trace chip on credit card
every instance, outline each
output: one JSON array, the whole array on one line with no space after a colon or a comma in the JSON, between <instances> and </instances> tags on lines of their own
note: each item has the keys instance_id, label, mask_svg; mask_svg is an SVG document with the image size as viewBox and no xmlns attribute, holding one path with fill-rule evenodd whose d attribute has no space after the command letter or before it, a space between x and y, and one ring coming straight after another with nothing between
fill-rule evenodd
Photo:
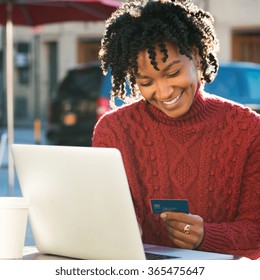
<instances>
[{"instance_id":1,"label":"chip on credit card","mask_svg":"<svg viewBox=\"0 0 260 280\"><path fill-rule=\"evenodd\" d=\"M151 209L153 214L159 214L163 212L178 212L189 213L188 200L182 199L151 199Z\"/></svg>"}]
</instances>

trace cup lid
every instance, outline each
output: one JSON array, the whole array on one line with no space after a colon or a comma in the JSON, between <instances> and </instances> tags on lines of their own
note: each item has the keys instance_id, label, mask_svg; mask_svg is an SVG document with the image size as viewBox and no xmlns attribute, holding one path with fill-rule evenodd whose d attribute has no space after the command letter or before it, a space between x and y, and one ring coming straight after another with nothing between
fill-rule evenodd
<instances>
[{"instance_id":1,"label":"cup lid","mask_svg":"<svg viewBox=\"0 0 260 280\"><path fill-rule=\"evenodd\" d=\"M26 199L22 197L0 197L0 208L28 208L29 206L29 201Z\"/></svg>"}]
</instances>

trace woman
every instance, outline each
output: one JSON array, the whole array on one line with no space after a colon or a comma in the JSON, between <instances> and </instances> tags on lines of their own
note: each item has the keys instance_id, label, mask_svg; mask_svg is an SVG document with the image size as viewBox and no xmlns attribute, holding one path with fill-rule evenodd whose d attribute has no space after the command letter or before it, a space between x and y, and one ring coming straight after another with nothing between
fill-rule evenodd
<instances>
[{"instance_id":1,"label":"woman","mask_svg":"<svg viewBox=\"0 0 260 280\"><path fill-rule=\"evenodd\" d=\"M100 52L100 58L104 72L111 68L113 83L112 101L118 97L127 101L125 85L129 83L134 101L105 115L96 125L93 137L93 146L118 148L122 154L136 211L137 218L142 230L142 237L144 243L233 254L255 259L260 257L260 238L259 175L260 137L259 116L249 109L216 96L207 94L203 89L203 84L213 80L218 70L218 62L216 56L218 49L218 43L213 26L213 20L210 14L193 5L190 1L150 0L126 3L114 13L107 22ZM150 199L188 199L190 213L166 212L156 216L150 212Z\"/></svg>"}]
</instances>

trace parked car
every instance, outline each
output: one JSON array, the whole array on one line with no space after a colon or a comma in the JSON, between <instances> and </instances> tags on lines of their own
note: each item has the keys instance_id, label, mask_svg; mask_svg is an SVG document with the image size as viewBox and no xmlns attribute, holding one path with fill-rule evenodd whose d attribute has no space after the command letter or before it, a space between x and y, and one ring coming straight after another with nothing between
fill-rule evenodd
<instances>
[{"instance_id":1,"label":"parked car","mask_svg":"<svg viewBox=\"0 0 260 280\"><path fill-rule=\"evenodd\" d=\"M99 62L92 62L83 65L79 65L69 70L64 78L58 85L54 94L49 103L48 113L48 117L46 133L47 140L49 144L58 145L87 146L91 146L91 140L93 132L93 129L99 117L107 111L109 110L109 99L111 87L110 77L107 77L103 75Z\"/></svg>"},{"instance_id":2,"label":"parked car","mask_svg":"<svg viewBox=\"0 0 260 280\"><path fill-rule=\"evenodd\" d=\"M260 113L260 64L245 62L221 62L218 74L213 82L205 85L205 90L210 93L212 93L248 106L259 113Z\"/></svg>"}]
</instances>

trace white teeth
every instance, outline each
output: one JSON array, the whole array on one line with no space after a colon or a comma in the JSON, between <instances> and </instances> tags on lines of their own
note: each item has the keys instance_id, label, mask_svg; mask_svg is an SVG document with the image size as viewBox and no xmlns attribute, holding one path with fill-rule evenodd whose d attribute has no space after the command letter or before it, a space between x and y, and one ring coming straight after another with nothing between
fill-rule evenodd
<instances>
[{"instance_id":1,"label":"white teeth","mask_svg":"<svg viewBox=\"0 0 260 280\"><path fill-rule=\"evenodd\" d=\"M178 101L181 96L181 94L179 95L175 98L170 101L164 101L163 103L166 105L170 105Z\"/></svg>"}]
</instances>

